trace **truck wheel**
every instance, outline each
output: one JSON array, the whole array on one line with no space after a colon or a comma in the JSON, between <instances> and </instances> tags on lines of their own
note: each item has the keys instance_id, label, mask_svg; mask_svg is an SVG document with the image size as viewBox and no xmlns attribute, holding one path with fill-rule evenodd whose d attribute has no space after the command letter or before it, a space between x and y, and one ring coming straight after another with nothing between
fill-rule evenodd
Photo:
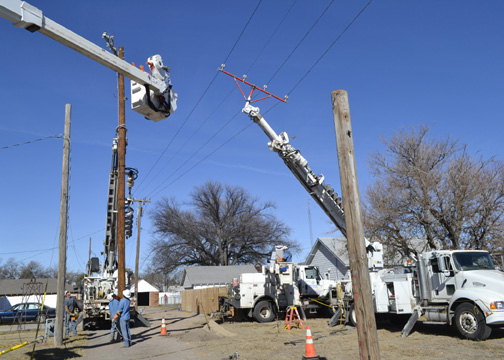
<instances>
[{"instance_id":1,"label":"truck wheel","mask_svg":"<svg viewBox=\"0 0 504 360\"><path fill-rule=\"evenodd\" d=\"M347 314L348 318L348 322L353 326L356 327L357 325L357 321L355 307L354 303L353 302Z\"/></svg>"},{"instance_id":2,"label":"truck wheel","mask_svg":"<svg viewBox=\"0 0 504 360\"><path fill-rule=\"evenodd\" d=\"M473 340L483 340L488 338L491 333L491 328L486 323L484 315L478 307L474 304L465 302L457 307L455 313L455 324L458 331L465 338Z\"/></svg>"},{"instance_id":3,"label":"truck wheel","mask_svg":"<svg viewBox=\"0 0 504 360\"><path fill-rule=\"evenodd\" d=\"M265 323L273 321L275 317L275 312L272 305L270 301L261 301L256 304L256 305L253 313L256 320L261 323Z\"/></svg>"}]
</instances>

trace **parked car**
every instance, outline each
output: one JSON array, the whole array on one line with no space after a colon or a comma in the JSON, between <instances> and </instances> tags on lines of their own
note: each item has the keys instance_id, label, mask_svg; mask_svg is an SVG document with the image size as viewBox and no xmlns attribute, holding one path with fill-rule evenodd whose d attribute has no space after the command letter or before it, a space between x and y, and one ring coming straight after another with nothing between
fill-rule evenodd
<instances>
[{"instance_id":1,"label":"parked car","mask_svg":"<svg viewBox=\"0 0 504 360\"><path fill-rule=\"evenodd\" d=\"M17 304L6 310L0 312L0 323L11 323L15 322L36 321L45 322L46 318L56 318L56 309L52 308L53 307L44 306L42 313L41 310L42 305L39 303L20 303L22 304Z\"/></svg>"}]
</instances>

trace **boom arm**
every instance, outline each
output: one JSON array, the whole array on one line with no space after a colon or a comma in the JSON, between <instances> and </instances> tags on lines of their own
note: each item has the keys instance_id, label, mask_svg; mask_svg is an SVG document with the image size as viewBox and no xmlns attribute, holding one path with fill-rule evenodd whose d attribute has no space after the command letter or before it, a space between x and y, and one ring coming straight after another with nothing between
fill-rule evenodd
<instances>
[{"instance_id":1,"label":"boom arm","mask_svg":"<svg viewBox=\"0 0 504 360\"><path fill-rule=\"evenodd\" d=\"M307 191L329 217L332 221L345 237L347 236L344 214L341 204L341 200L329 185L323 185L324 178L323 175L316 175L308 165L308 161L301 155L300 151L295 149L289 142L287 133L283 132L279 135L276 134L259 112L259 108L251 106L248 101L242 111L250 116L253 121L257 123L269 138L271 141L267 144L271 151L277 152L287 166Z\"/></svg>"},{"instance_id":2,"label":"boom arm","mask_svg":"<svg viewBox=\"0 0 504 360\"><path fill-rule=\"evenodd\" d=\"M132 88L138 84L145 87L145 92L151 96L139 93L140 99L135 99L132 95L132 108L151 120L158 121L169 116L176 108L176 95L171 90L171 86L168 75L163 75L161 71L164 67L161 62L159 67L152 64L153 76L139 69L71 31L44 16L41 10L25 2L18 0L2 0L0 7L0 16L12 22L14 26L33 32L37 31L115 71L132 80Z\"/></svg>"}]
</instances>

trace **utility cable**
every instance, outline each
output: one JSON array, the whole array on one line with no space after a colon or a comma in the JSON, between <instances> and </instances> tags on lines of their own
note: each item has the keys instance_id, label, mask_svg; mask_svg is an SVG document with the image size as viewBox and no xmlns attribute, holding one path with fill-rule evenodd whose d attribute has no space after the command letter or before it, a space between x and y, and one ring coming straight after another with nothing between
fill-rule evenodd
<instances>
[{"instance_id":1,"label":"utility cable","mask_svg":"<svg viewBox=\"0 0 504 360\"><path fill-rule=\"evenodd\" d=\"M153 193L164 183L166 182L178 171L192 159L212 140L228 125L241 113L241 112L242 111L238 112L231 118L218 130L203 144L183 163L175 170L159 185L146 196L150 198Z\"/></svg>"},{"instance_id":2,"label":"utility cable","mask_svg":"<svg viewBox=\"0 0 504 360\"><path fill-rule=\"evenodd\" d=\"M315 62L308 70L300 79L288 93L289 96L296 88L308 75L313 69L328 52L345 33L352 25L357 19L366 9L371 3L374 0L369 0L368 2L359 12L345 28L337 37L332 43Z\"/></svg>"},{"instance_id":3,"label":"utility cable","mask_svg":"<svg viewBox=\"0 0 504 360\"><path fill-rule=\"evenodd\" d=\"M15 144L3 147L0 147L0 150L2 150L14 147L19 146L25 145L40 141L52 138L63 138L64 135L62 134L58 134L49 136L46 137L37 139L22 143Z\"/></svg>"},{"instance_id":4,"label":"utility cable","mask_svg":"<svg viewBox=\"0 0 504 360\"><path fill-rule=\"evenodd\" d=\"M258 54L245 74L249 74L251 70L254 66L274 36L279 29L283 22L294 6L297 1L298 0L294 0L292 4L287 11L279 23L266 42L263 47Z\"/></svg>"},{"instance_id":5,"label":"utility cable","mask_svg":"<svg viewBox=\"0 0 504 360\"><path fill-rule=\"evenodd\" d=\"M147 173L140 183L138 189L150 174L155 166L157 165L160 160L164 155L175 139L187 122L210 88L220 72L217 72L207 87L194 106L189 114L183 122L165 148L152 166ZM225 64L235 49L238 43L246 29L250 23L256 12L263 0L260 0L241 32L225 59L223 63Z\"/></svg>"},{"instance_id":6,"label":"utility cable","mask_svg":"<svg viewBox=\"0 0 504 360\"><path fill-rule=\"evenodd\" d=\"M213 115L224 103L234 90L234 86L230 91L217 106L209 115L199 126L193 133L184 143L181 147L179 147L175 154L171 157L170 158L166 164L159 170L155 176L151 178L151 180L145 185L147 186L156 178L160 175L160 174L171 162L198 132L208 121ZM138 192L137 188L134 193Z\"/></svg>"},{"instance_id":7,"label":"utility cable","mask_svg":"<svg viewBox=\"0 0 504 360\"><path fill-rule=\"evenodd\" d=\"M240 34L234 44L230 51L226 57L223 63L224 65L227 62L230 56L236 47L238 43L255 14L259 7L262 2L262 0L260 0L253 12L249 18L246 24L242 30Z\"/></svg>"},{"instance_id":8,"label":"utility cable","mask_svg":"<svg viewBox=\"0 0 504 360\"><path fill-rule=\"evenodd\" d=\"M161 189L156 193L152 196L155 196L170 186L193 169L207 159L224 146L243 132L254 123L250 123L243 128L234 135L232 137L216 148L214 150L204 157L199 161L176 178L167 185Z\"/></svg>"},{"instance_id":9,"label":"utility cable","mask_svg":"<svg viewBox=\"0 0 504 360\"><path fill-rule=\"evenodd\" d=\"M317 19L301 39L291 52L272 76L268 81L267 84L269 84L276 76L282 68L287 62L294 53L309 34L324 15L330 7L333 4L334 0L330 0L332 1L329 4L323 11Z\"/></svg>"}]
</instances>

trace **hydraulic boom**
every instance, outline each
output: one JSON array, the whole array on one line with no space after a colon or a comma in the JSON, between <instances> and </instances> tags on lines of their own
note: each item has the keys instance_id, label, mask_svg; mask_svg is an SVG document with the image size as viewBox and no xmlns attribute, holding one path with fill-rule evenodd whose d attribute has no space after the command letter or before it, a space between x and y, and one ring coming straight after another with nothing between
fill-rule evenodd
<instances>
[{"instance_id":1,"label":"hydraulic boom","mask_svg":"<svg viewBox=\"0 0 504 360\"><path fill-rule=\"evenodd\" d=\"M147 62L151 70L151 74L139 69L71 31L44 16L41 10L25 2L18 0L2 0L0 4L0 16L12 22L14 26L25 29L31 32L39 32L64 45L123 75L131 80L132 96L132 109L138 112L150 120L157 121L167 118L176 108L177 94L172 91L168 68L163 65L161 57L157 55L150 57Z\"/></svg>"}]
</instances>

